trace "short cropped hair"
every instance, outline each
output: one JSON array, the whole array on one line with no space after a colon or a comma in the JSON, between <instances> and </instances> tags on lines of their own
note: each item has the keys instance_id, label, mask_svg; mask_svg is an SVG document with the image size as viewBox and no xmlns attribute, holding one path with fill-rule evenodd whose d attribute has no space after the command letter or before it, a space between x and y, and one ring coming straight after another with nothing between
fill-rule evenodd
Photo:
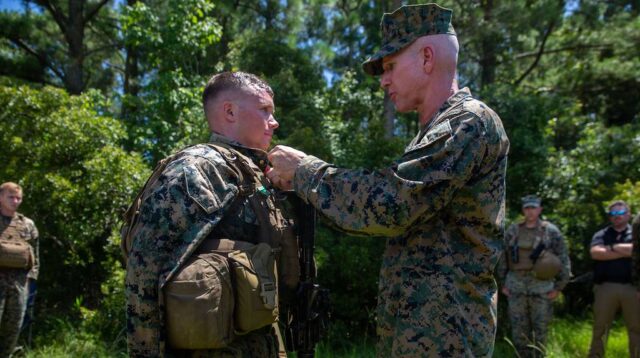
<instances>
[{"instance_id":1,"label":"short cropped hair","mask_svg":"<svg viewBox=\"0 0 640 358\"><path fill-rule=\"evenodd\" d=\"M208 102L214 100L221 93L225 91L238 91L249 94L257 91L266 91L272 98L274 95L273 91L267 83L255 75L244 72L232 72L228 71L219 73L211 77L206 86L203 93L202 98L203 107L206 107Z\"/></svg>"},{"instance_id":2,"label":"short cropped hair","mask_svg":"<svg viewBox=\"0 0 640 358\"><path fill-rule=\"evenodd\" d=\"M6 191L17 192L23 193L22 192L22 187L16 183L12 182L6 182L0 185L0 193L2 193Z\"/></svg>"},{"instance_id":3,"label":"short cropped hair","mask_svg":"<svg viewBox=\"0 0 640 358\"><path fill-rule=\"evenodd\" d=\"M608 205L607 211L611 211L612 208L616 206L621 206L625 207L627 211L630 211L630 207L629 206L625 201L621 200L617 200Z\"/></svg>"}]
</instances>

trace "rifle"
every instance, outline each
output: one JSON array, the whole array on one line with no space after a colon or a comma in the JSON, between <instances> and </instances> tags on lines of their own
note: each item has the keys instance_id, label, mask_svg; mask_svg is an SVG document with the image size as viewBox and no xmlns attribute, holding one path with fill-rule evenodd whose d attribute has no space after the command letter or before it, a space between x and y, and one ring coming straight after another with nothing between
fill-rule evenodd
<instances>
[{"instance_id":1,"label":"rifle","mask_svg":"<svg viewBox=\"0 0 640 358\"><path fill-rule=\"evenodd\" d=\"M314 259L315 230L317 215L315 208L311 205L305 203L294 194L290 196L298 214L298 218L296 234L298 242L301 274L295 300L292 304L285 307L284 312L284 334L286 351L297 352L297 357L314 357L315 346L326 333L329 320L329 291L321 287L316 281L316 271Z\"/></svg>"},{"instance_id":2,"label":"rifle","mask_svg":"<svg viewBox=\"0 0 640 358\"><path fill-rule=\"evenodd\" d=\"M537 246L535 248L531 253L529 257L535 263L542 253L542 251L546 248L544 243L542 242Z\"/></svg>"}]
</instances>

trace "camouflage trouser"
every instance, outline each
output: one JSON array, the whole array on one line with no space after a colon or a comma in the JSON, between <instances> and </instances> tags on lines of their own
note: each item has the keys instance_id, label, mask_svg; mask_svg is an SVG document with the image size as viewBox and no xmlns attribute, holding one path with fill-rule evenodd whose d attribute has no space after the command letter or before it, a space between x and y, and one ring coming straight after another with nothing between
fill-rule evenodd
<instances>
[{"instance_id":1,"label":"camouflage trouser","mask_svg":"<svg viewBox=\"0 0 640 358\"><path fill-rule=\"evenodd\" d=\"M512 293L509 297L509 313L512 330L512 340L516 349L521 357L535 357L544 355L546 340L548 326L552 318L552 300L548 299L545 294L518 294Z\"/></svg>"},{"instance_id":2,"label":"camouflage trouser","mask_svg":"<svg viewBox=\"0 0 640 358\"><path fill-rule=\"evenodd\" d=\"M279 338L272 327L264 327L266 328L251 332L245 335L237 337L230 345L222 349L208 350L189 351L177 352L176 357L204 358L268 358L287 357L283 347L279 345ZM283 349L280 352L280 347Z\"/></svg>"},{"instance_id":3,"label":"camouflage trouser","mask_svg":"<svg viewBox=\"0 0 640 358\"><path fill-rule=\"evenodd\" d=\"M0 269L0 358L9 357L13 351L17 342L26 307L27 291L27 272L23 270L10 270Z\"/></svg>"}]
</instances>

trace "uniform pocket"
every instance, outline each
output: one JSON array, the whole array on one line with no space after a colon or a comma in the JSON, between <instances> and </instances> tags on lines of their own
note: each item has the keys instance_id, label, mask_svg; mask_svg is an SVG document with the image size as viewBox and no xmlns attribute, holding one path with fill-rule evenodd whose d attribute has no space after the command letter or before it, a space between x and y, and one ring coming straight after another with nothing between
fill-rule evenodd
<instances>
[{"instance_id":1,"label":"uniform pocket","mask_svg":"<svg viewBox=\"0 0 640 358\"><path fill-rule=\"evenodd\" d=\"M220 201L215 194L209 182L195 165L186 165L184 169L185 182L187 195L203 209L208 215L216 211L220 208Z\"/></svg>"},{"instance_id":2,"label":"uniform pocket","mask_svg":"<svg viewBox=\"0 0 640 358\"><path fill-rule=\"evenodd\" d=\"M164 288L167 333L169 344L175 349L208 349L223 348L233 340L234 336L233 316L234 308L233 288L231 284L231 276L226 258L216 253L209 253L199 255L189 260L183 267Z\"/></svg>"}]
</instances>

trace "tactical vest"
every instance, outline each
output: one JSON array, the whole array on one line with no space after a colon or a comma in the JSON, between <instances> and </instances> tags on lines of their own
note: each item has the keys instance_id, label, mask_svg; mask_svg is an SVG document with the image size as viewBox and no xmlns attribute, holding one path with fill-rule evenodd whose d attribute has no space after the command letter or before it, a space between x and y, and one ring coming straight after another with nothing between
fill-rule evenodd
<instances>
[{"instance_id":1,"label":"tactical vest","mask_svg":"<svg viewBox=\"0 0 640 358\"><path fill-rule=\"evenodd\" d=\"M230 167L238 174L239 188L239 193L221 221L207 238L199 246L196 253L200 253L215 250L220 243L220 239L249 242L254 244L266 243L280 252L278 259L280 269L280 279L287 289L296 289L299 280L300 270L298 258L298 248L291 222L283 216L280 204L272 193L266 189L269 184L268 180L257 165L251 160L227 144L217 142L206 144L220 153ZM183 151L181 151L160 161L149 178L124 215L124 220L121 232L121 249L126 259L131 248L139 215L140 207L147 190L155 184L168 164L177 159ZM237 214L248 205L252 211L256 215L258 223L254 237L237 237L237 231L231 224L233 216Z\"/></svg>"},{"instance_id":2,"label":"tactical vest","mask_svg":"<svg viewBox=\"0 0 640 358\"><path fill-rule=\"evenodd\" d=\"M172 348L193 350L223 348L236 337L271 324L278 320L278 302L294 294L299 282L300 271L297 242L291 222L284 217L281 208L283 204L268 187L268 179L254 162L227 144L218 142L206 144L221 155L238 177L238 194L225 211L223 218L182 265L163 288L167 339ZM140 207L148 188L153 187L168 164L181 156L182 151L160 162L126 213L121 235L123 253L127 256L136 235Z\"/></svg>"},{"instance_id":3,"label":"tactical vest","mask_svg":"<svg viewBox=\"0 0 640 358\"><path fill-rule=\"evenodd\" d=\"M263 172L253 161L229 146L216 143L209 145L215 148L225 159L228 165L239 174L240 190L238 196L224 216L212 232L200 245L197 250L198 253L207 252L219 249L220 240L242 241L254 244L265 243L280 252L277 256L280 283L285 285L285 289L294 290L298 284L300 272L298 256L298 248L292 222L283 216L283 201L277 199L275 194L266 189L270 184ZM255 214L257 225L252 225L248 223L238 226L238 222L242 222L241 216Z\"/></svg>"},{"instance_id":4,"label":"tactical vest","mask_svg":"<svg viewBox=\"0 0 640 358\"><path fill-rule=\"evenodd\" d=\"M21 214L16 214L9 224L0 223L0 268L6 268L29 269L34 265L35 261L33 250L28 240L31 239L28 225L25 217Z\"/></svg>"},{"instance_id":5,"label":"tactical vest","mask_svg":"<svg viewBox=\"0 0 640 358\"><path fill-rule=\"evenodd\" d=\"M541 220L540 225L536 228L538 232L535 239L530 247L523 247L518 243L520 227L526 223L522 223L516 226L516 231L514 237L508 244L509 246L507 251L508 263L508 267L510 271L529 271L533 269L534 263L530 256L534 249L541 243L548 243L548 222Z\"/></svg>"}]
</instances>

